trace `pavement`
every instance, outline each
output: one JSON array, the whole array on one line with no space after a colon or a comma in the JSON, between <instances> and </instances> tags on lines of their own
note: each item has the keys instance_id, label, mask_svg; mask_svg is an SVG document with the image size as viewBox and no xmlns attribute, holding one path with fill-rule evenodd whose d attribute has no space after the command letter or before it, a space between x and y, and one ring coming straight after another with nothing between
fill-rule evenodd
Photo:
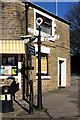
<instances>
[{"instance_id":1,"label":"pavement","mask_svg":"<svg viewBox=\"0 0 80 120\"><path fill-rule=\"evenodd\" d=\"M29 114L29 106L27 102L22 100L16 101L13 102L14 110L13 112L4 113L0 113L1 119L2 120L19 120L17 119L24 120L40 120L38 119L43 120L80 120L80 98L79 100L80 94L80 77L78 76L72 76L71 79L71 86L67 88L61 88L53 91L49 91L49 92L43 94L43 109L40 111L35 108L34 107L34 112L31 114ZM34 101L34 103L35 105L37 100L35 96Z\"/></svg>"}]
</instances>

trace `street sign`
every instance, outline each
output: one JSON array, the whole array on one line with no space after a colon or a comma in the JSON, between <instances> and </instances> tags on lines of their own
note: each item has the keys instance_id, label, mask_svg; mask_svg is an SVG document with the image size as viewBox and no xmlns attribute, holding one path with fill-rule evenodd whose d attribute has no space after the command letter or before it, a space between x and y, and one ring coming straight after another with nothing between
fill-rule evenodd
<instances>
[{"instance_id":1,"label":"street sign","mask_svg":"<svg viewBox=\"0 0 80 120\"><path fill-rule=\"evenodd\" d=\"M28 52L30 55L34 55L35 57L35 46L34 46L30 44L28 44Z\"/></svg>"}]
</instances>

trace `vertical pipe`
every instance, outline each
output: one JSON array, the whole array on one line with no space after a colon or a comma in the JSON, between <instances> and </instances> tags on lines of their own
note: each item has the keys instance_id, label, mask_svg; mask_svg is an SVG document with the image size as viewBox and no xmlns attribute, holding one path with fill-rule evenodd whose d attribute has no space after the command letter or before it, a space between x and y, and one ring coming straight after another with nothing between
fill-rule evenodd
<instances>
[{"instance_id":1,"label":"vertical pipe","mask_svg":"<svg viewBox=\"0 0 80 120\"><path fill-rule=\"evenodd\" d=\"M29 72L27 68L25 72L25 73L27 77L26 78L26 95L28 98L29 90L29 84L28 86L29 82L28 83L29 79ZM25 9L26 19L26 35L28 35L28 5L26 1L25 3L25 7L26 11ZM29 59L28 52L28 46L29 45L25 44L25 64L28 68L28 57Z\"/></svg>"},{"instance_id":2,"label":"vertical pipe","mask_svg":"<svg viewBox=\"0 0 80 120\"><path fill-rule=\"evenodd\" d=\"M25 9L26 19L26 35L28 35L28 7L29 7L26 1L25 3L25 7L26 11Z\"/></svg>"}]
</instances>

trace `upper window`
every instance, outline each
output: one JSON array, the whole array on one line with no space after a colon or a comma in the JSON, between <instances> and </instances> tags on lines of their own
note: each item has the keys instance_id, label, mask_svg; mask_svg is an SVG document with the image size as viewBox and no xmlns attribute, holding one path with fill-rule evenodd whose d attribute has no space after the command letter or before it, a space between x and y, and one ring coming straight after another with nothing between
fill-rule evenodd
<instances>
[{"instance_id":1,"label":"upper window","mask_svg":"<svg viewBox=\"0 0 80 120\"><path fill-rule=\"evenodd\" d=\"M36 19L40 17L44 20L43 21L41 25L41 29L42 33L41 31L41 36L46 37L50 36L54 36L55 34L55 26L56 26L55 22L55 18L45 13L34 8L34 33L35 35L38 34L38 25L36 23Z\"/></svg>"},{"instance_id":2,"label":"upper window","mask_svg":"<svg viewBox=\"0 0 80 120\"><path fill-rule=\"evenodd\" d=\"M36 14L36 19L40 17L44 20L43 21L41 25L41 31L49 34L52 35L52 20L50 20L50 19L43 16L37 13ZM36 27L38 30L38 25L36 23Z\"/></svg>"}]
</instances>

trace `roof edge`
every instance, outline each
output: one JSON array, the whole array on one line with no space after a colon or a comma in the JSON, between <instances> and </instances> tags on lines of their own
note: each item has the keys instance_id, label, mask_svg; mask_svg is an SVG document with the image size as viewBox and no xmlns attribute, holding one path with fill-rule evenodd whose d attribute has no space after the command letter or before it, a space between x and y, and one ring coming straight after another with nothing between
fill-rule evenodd
<instances>
[{"instance_id":1,"label":"roof edge","mask_svg":"<svg viewBox=\"0 0 80 120\"><path fill-rule=\"evenodd\" d=\"M27 5L28 3L28 5L37 9L46 13L47 14L51 15L50 16L54 17L59 20L69 25L72 23L60 17L55 15L47 10L31 2L26 2Z\"/></svg>"}]
</instances>

